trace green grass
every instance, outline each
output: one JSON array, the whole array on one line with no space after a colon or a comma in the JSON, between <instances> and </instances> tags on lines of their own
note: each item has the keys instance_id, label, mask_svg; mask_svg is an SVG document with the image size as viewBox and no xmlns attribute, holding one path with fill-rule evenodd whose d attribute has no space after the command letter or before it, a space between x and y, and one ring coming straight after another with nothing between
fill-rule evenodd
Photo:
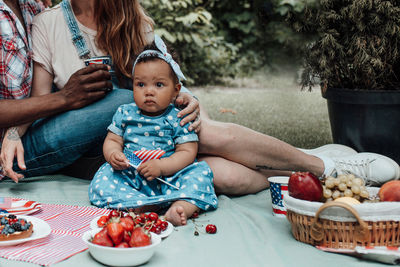
<instances>
[{"instance_id":1,"label":"green grass","mask_svg":"<svg viewBox=\"0 0 400 267\"><path fill-rule=\"evenodd\" d=\"M293 145L298 147L311 148L323 145L328 143L332 143L332 139L327 111L326 100L322 98L320 91L316 88L313 92L303 91L300 90L300 86L295 83L293 76L288 74L272 75L269 74L264 77L264 81L256 80L236 80L237 87L213 87L193 88L193 92L199 97L200 101L209 114L211 118L220 121L237 123L258 131L275 137ZM222 109L235 111L235 114L228 112L221 112ZM244 85L250 86L253 88L243 88Z\"/></svg>"}]
</instances>

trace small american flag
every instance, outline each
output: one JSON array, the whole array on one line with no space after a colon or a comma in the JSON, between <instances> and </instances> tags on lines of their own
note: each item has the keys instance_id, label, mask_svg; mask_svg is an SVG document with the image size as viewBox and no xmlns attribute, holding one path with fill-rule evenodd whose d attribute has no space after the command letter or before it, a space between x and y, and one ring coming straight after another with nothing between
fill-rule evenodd
<instances>
[{"instance_id":1,"label":"small american flag","mask_svg":"<svg viewBox=\"0 0 400 267\"><path fill-rule=\"evenodd\" d=\"M134 168L138 168L140 164L149 160L162 158L161 157L165 154L165 151L163 150L138 150L131 153L127 153L127 158L131 164Z\"/></svg>"},{"instance_id":2,"label":"small american flag","mask_svg":"<svg viewBox=\"0 0 400 267\"><path fill-rule=\"evenodd\" d=\"M288 194L288 187L287 185L283 185L279 183L272 183L271 181L270 186L272 202L272 206L274 213L279 214L285 214L286 216L286 209L283 204L283 197Z\"/></svg>"},{"instance_id":3,"label":"small american flag","mask_svg":"<svg viewBox=\"0 0 400 267\"><path fill-rule=\"evenodd\" d=\"M161 157L165 154L165 151L161 150L138 150L140 151L135 151L126 155L127 159L129 160L129 164L136 169L140 166L140 164L149 160L162 158ZM165 184L178 190L180 189L176 186L171 184L165 181L159 177L155 178Z\"/></svg>"}]
</instances>

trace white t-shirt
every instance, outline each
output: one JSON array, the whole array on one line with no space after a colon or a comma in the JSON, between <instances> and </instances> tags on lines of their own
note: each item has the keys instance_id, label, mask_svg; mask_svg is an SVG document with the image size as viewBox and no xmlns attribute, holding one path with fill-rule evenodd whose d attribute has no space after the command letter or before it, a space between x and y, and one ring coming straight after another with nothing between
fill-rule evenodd
<instances>
[{"instance_id":1,"label":"white t-shirt","mask_svg":"<svg viewBox=\"0 0 400 267\"><path fill-rule=\"evenodd\" d=\"M33 60L40 64L50 73L54 75L54 82L58 88L63 88L73 73L85 66L83 59L80 59L77 50L72 41L72 36L65 20L63 12L59 4L54 7L43 11L38 15L34 17L32 31ZM97 48L95 39L96 35L96 31L86 27L76 20L92 56L104 56L105 52ZM147 34L147 42L150 44L154 39L153 31L149 30ZM151 29L147 24L147 28Z\"/></svg>"}]
</instances>

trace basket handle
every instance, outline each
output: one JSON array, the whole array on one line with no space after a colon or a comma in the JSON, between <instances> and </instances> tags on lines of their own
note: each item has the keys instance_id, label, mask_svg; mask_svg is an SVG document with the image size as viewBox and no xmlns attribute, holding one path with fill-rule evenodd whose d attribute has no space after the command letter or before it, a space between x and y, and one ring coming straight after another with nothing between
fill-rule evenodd
<instances>
[{"instance_id":1,"label":"basket handle","mask_svg":"<svg viewBox=\"0 0 400 267\"><path fill-rule=\"evenodd\" d=\"M349 204L337 201L331 201L324 204L320 207L316 213L314 220L311 226L311 230L310 234L312 239L316 241L321 241L324 236L324 230L321 223L318 221L320 213L327 208L334 207L341 207L349 211L358 221L359 225L355 227L354 237L357 242L365 242L369 239L369 235L368 224L363 221L360 217L357 211Z\"/></svg>"}]
</instances>

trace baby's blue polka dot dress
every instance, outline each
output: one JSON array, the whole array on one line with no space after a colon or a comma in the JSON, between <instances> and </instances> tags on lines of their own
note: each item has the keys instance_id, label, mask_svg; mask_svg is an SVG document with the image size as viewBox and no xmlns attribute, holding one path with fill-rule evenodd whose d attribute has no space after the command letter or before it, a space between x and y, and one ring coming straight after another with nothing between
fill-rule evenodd
<instances>
[{"instance_id":1,"label":"baby's blue polka dot dress","mask_svg":"<svg viewBox=\"0 0 400 267\"><path fill-rule=\"evenodd\" d=\"M166 207L176 200L185 200L204 210L217 209L217 199L213 185L213 174L207 163L203 162L195 162L169 177L161 178L180 189L178 190L157 180L148 181L144 178L132 167L123 171L114 170L108 162L104 163L96 173L89 187L89 198L91 203L99 207L120 208L135 208L147 205L158 205ZM178 109L171 104L161 116L152 117L141 114L140 110L135 103L119 106L108 129L108 130L124 138L124 153L132 153L139 150L164 150L165 154L161 157L169 157L174 153L176 144L182 144L188 142L198 141L198 136L193 132L188 131L188 125L180 126L181 118L177 118Z\"/></svg>"}]
</instances>

